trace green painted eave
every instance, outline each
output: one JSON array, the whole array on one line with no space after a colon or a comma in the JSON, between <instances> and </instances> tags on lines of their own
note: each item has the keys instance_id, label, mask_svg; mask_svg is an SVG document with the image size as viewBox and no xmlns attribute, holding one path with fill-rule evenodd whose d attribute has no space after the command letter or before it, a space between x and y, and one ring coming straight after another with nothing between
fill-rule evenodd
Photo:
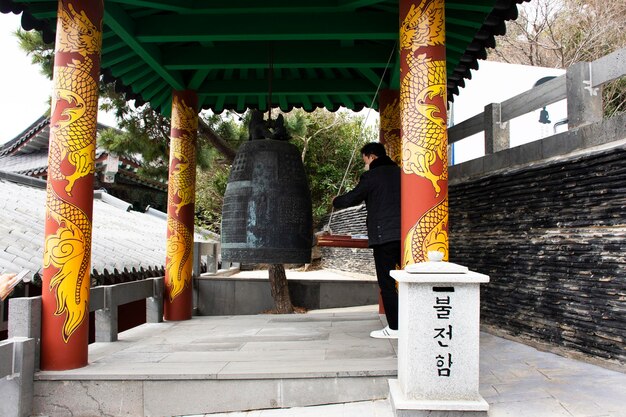
<instances>
[{"instance_id":1,"label":"green painted eave","mask_svg":"<svg viewBox=\"0 0 626 417\"><path fill-rule=\"evenodd\" d=\"M219 113L225 109L267 108L270 83L272 106L287 111L295 106L310 110L322 106L334 111L341 106L357 110L370 105L377 106L375 96L378 89L399 88L399 62L397 44L399 29L398 0L326 0L308 1L266 0L204 0L105 0L101 70L107 81L115 80L128 97L147 102L164 113L169 113L172 89L192 89L197 91L203 106ZM493 35L503 33L503 21L517 16L516 4L525 0L448 0L446 4L448 95L450 101L470 75L470 68L478 68L477 60L485 57L485 48L494 46ZM2 11L23 12L22 26L39 29L51 40L55 27L57 0L0 0Z\"/></svg>"}]
</instances>

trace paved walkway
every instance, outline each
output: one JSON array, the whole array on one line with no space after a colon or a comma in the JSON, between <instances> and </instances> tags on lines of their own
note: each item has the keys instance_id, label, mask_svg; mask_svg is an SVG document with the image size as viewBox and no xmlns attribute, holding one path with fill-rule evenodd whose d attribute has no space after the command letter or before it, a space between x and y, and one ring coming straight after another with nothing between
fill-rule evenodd
<instances>
[{"instance_id":1,"label":"paved walkway","mask_svg":"<svg viewBox=\"0 0 626 417\"><path fill-rule=\"evenodd\" d=\"M566 358L485 333L481 333L481 355L480 392L490 405L489 417L626 417L626 374ZM256 410L245 412L205 414L212 417L393 417L389 400L379 400L283 409ZM351 309L363 312L374 311L377 306L367 306ZM315 313L342 312L347 309L311 311Z\"/></svg>"},{"instance_id":2,"label":"paved walkway","mask_svg":"<svg viewBox=\"0 0 626 417\"><path fill-rule=\"evenodd\" d=\"M539 351L531 347L487 334L481 333L481 359L480 392L490 405L489 417L626 417L626 374L620 373L553 354ZM378 400L309 407L300 407L287 409L259 410L235 413L221 413L206 415L213 417L394 417L388 400Z\"/></svg>"},{"instance_id":3,"label":"paved walkway","mask_svg":"<svg viewBox=\"0 0 626 417\"><path fill-rule=\"evenodd\" d=\"M124 407L134 406L129 415L176 415L175 410L189 410L184 415L209 415L213 417L349 417L392 416L387 396L386 379L396 375L396 341L370 339L369 332L382 326L376 305L348 313L343 309L288 316L267 315L214 317L198 317L188 321L146 325L121 333L119 342L90 345L90 366L71 371L38 373L36 412L47 415L66 415L48 406L48 389L68 403L61 405L82 415L96 415L104 409L122 407L106 392L95 409L76 409L88 402L79 400L81 390L87 390L91 401L98 387L121 390ZM545 352L482 332L481 338L480 392L490 404L490 417L626 417L626 375ZM179 404L172 403L172 394L185 387ZM235 403L242 408L256 411L225 413ZM115 389L116 383L127 384ZM276 409L270 407L296 407Z\"/></svg>"}]
</instances>

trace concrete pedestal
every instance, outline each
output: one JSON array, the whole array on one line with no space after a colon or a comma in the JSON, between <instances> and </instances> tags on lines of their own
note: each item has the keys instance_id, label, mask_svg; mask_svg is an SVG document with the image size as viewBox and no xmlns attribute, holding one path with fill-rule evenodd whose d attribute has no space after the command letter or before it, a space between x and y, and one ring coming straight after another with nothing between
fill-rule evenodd
<instances>
[{"instance_id":1,"label":"concrete pedestal","mask_svg":"<svg viewBox=\"0 0 626 417\"><path fill-rule=\"evenodd\" d=\"M479 335L480 299L479 284L489 282L489 276L469 271L465 267L445 262L427 262L407 267L410 271L392 271L391 276L399 282L399 328L398 351L398 379L389 381L391 403L397 416L435 416L444 417L487 416L488 404L479 394Z\"/></svg>"}]
</instances>

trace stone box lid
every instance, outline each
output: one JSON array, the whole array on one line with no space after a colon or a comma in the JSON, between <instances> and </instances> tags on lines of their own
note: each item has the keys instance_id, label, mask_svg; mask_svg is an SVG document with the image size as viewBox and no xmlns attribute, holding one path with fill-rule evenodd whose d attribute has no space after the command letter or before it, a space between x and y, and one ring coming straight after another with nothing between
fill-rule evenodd
<instances>
[{"instance_id":1,"label":"stone box lid","mask_svg":"<svg viewBox=\"0 0 626 417\"><path fill-rule=\"evenodd\" d=\"M404 269L407 273L418 274L442 273L446 273L463 274L469 272L468 268L464 266L449 262L441 261L430 261L425 262L421 262L413 264L407 265Z\"/></svg>"},{"instance_id":2,"label":"stone box lid","mask_svg":"<svg viewBox=\"0 0 626 417\"><path fill-rule=\"evenodd\" d=\"M485 283L489 282L489 276L471 271L466 267L457 264L445 262L423 262L416 264L409 265L403 270L392 270L390 274L392 278L399 282L416 283Z\"/></svg>"}]
</instances>

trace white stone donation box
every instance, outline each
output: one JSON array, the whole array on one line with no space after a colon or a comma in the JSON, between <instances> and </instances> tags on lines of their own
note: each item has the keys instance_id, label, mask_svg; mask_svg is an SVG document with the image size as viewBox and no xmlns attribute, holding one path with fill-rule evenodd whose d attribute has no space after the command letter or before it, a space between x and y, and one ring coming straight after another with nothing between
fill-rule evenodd
<instances>
[{"instance_id":1,"label":"white stone donation box","mask_svg":"<svg viewBox=\"0 0 626 417\"><path fill-rule=\"evenodd\" d=\"M391 403L396 416L409 417L425 416L434 417L448 417L487 416L488 404L479 393L479 331L480 309L480 284L489 282L489 276L470 271L467 267L447 262L436 262L430 261L407 266L404 270L391 271L391 275L399 284L398 379L389 380Z\"/></svg>"}]
</instances>

